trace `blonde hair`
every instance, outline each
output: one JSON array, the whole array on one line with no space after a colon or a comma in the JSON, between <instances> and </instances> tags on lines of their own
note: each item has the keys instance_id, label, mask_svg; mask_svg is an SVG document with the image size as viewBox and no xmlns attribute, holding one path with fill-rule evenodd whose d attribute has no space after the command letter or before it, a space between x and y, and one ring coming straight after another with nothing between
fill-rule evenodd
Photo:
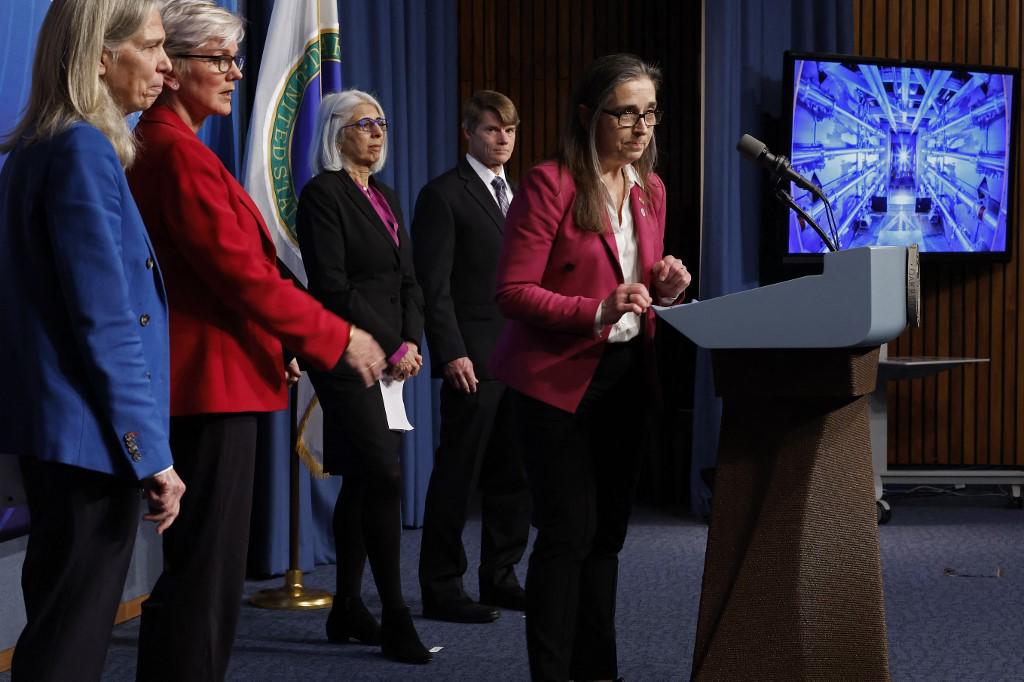
<instances>
[{"instance_id":1,"label":"blonde hair","mask_svg":"<svg viewBox=\"0 0 1024 682\"><path fill-rule=\"evenodd\" d=\"M347 89L340 92L328 95L323 98L318 110L316 127L309 153L311 170L314 176L326 171L338 171L345 167L349 161L341 151L339 143L344 130L356 107L361 104L370 104L376 108L379 116L386 117L378 100L368 93L357 89ZM370 168L370 173L377 173L385 166L388 150L388 135L385 130L380 157Z\"/></svg>"},{"instance_id":2,"label":"blonde hair","mask_svg":"<svg viewBox=\"0 0 1024 682\"><path fill-rule=\"evenodd\" d=\"M520 119L514 103L505 95L499 92L491 90L478 90L464 103L462 125L465 130L471 133L475 130L486 111L493 111L503 126L519 126Z\"/></svg>"},{"instance_id":3,"label":"blonde hair","mask_svg":"<svg viewBox=\"0 0 1024 682\"><path fill-rule=\"evenodd\" d=\"M100 62L104 48L117 58L117 49L138 31L156 5L156 0L53 0L39 32L33 64L31 88L27 105L19 122L0 144L0 151L7 153L20 143L28 145L54 137L78 122L85 122L99 129L111 142L123 166L128 167L135 157L135 140L127 124L124 111L120 109L100 74Z\"/></svg>"}]
</instances>

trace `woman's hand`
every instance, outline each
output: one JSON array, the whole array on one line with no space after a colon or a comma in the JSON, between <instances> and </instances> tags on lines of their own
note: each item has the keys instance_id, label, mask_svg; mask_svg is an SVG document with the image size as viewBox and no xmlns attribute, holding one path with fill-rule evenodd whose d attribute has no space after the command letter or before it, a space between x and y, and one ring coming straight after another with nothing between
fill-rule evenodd
<instances>
[{"instance_id":1,"label":"woman's hand","mask_svg":"<svg viewBox=\"0 0 1024 682\"><path fill-rule=\"evenodd\" d=\"M366 387L372 386L380 377L386 365L386 359L383 351L371 335L364 331L353 326L350 340L342 357L345 362L360 375Z\"/></svg>"},{"instance_id":2,"label":"woman's hand","mask_svg":"<svg viewBox=\"0 0 1024 682\"><path fill-rule=\"evenodd\" d=\"M615 324L625 313L643 314L649 307L652 301L647 288L641 283L620 284L602 303L600 319L601 326Z\"/></svg>"},{"instance_id":3,"label":"woman's hand","mask_svg":"<svg viewBox=\"0 0 1024 682\"><path fill-rule=\"evenodd\" d=\"M417 344L410 342L406 342L407 350L405 356L389 369L391 376L396 380L404 380L416 376L422 367L422 356L419 354Z\"/></svg>"},{"instance_id":4,"label":"woman's hand","mask_svg":"<svg viewBox=\"0 0 1024 682\"><path fill-rule=\"evenodd\" d=\"M422 368L423 364L423 359L421 354L419 353L417 344L411 342L407 342L409 348L413 355L415 362L415 369L410 376L416 376Z\"/></svg>"},{"instance_id":5,"label":"woman's hand","mask_svg":"<svg viewBox=\"0 0 1024 682\"><path fill-rule=\"evenodd\" d=\"M185 485L172 467L145 480L144 487L149 513L145 514L144 518L157 524L156 533L161 534L170 527L179 514L181 498L185 491Z\"/></svg>"},{"instance_id":6,"label":"woman's hand","mask_svg":"<svg viewBox=\"0 0 1024 682\"><path fill-rule=\"evenodd\" d=\"M302 373L296 358L292 358L285 369L285 377L286 383L289 387L295 384L301 379Z\"/></svg>"},{"instance_id":7,"label":"woman's hand","mask_svg":"<svg viewBox=\"0 0 1024 682\"><path fill-rule=\"evenodd\" d=\"M652 265L651 271L653 287L660 301L674 301L684 292L691 282L691 275L681 261L670 255L666 256Z\"/></svg>"}]
</instances>

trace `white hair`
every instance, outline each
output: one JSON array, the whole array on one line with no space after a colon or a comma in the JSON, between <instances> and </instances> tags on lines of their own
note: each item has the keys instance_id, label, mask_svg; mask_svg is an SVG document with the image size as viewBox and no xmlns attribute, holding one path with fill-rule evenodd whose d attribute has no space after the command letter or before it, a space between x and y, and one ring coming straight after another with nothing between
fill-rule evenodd
<instances>
[{"instance_id":1,"label":"white hair","mask_svg":"<svg viewBox=\"0 0 1024 682\"><path fill-rule=\"evenodd\" d=\"M209 0L162 0L161 15L166 36L164 50L173 61L174 71L180 74L187 74L189 66L188 59L175 59L176 55L189 54L213 41L220 47L226 47L229 42L241 43L245 34L243 19Z\"/></svg>"},{"instance_id":2,"label":"white hair","mask_svg":"<svg viewBox=\"0 0 1024 682\"><path fill-rule=\"evenodd\" d=\"M385 118L383 110L377 99L368 93L355 89L347 89L341 92L328 95L323 98L318 110L316 127L310 151L310 166L314 176L326 171L338 171L345 167L349 161L341 151L339 142L344 131L343 127L349 123L355 108L361 104L371 104L376 108L380 117ZM378 173L385 165L388 149L388 136L385 130L379 160L370 167L370 173Z\"/></svg>"}]
</instances>

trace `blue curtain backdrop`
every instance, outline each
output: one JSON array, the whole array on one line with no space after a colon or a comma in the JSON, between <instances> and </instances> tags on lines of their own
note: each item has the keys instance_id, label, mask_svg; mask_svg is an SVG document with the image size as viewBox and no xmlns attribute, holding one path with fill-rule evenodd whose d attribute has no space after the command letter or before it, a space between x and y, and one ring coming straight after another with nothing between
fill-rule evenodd
<instances>
[{"instance_id":1,"label":"blue curtain backdrop","mask_svg":"<svg viewBox=\"0 0 1024 682\"><path fill-rule=\"evenodd\" d=\"M346 87L357 87L377 94L392 125L390 159L379 177L397 190L408 223L417 194L425 182L455 164L458 149L457 0L440 0L428 3L415 0L386 0L373 3L339 1L343 81ZM282 573L288 566L288 484L290 417L287 410L265 416L261 421L249 570L261 574ZM249 61L230 118L210 117L198 135L237 177L241 175L245 136L265 36L274 0L218 0L219 4L246 17L248 24L244 51ZM0 92L0 130L7 131L13 126L28 94L32 56L37 32L49 4L48 0L0 0L0 37ZM402 457L404 487L402 521L405 526L421 526L426 488L432 464L437 429L436 388L426 374L408 383L405 400L416 430L406 437ZM301 567L308 571L314 564L334 561L330 521L341 479L313 480L303 468L301 480ZM26 525L23 509L0 508L0 527L9 536L22 532Z\"/></svg>"},{"instance_id":2,"label":"blue curtain backdrop","mask_svg":"<svg viewBox=\"0 0 1024 682\"><path fill-rule=\"evenodd\" d=\"M378 96L389 122L389 159L377 178L397 190L408 227L419 189L430 179L455 165L458 147L457 0L424 3L416 0L395 0L371 3L339 1L343 86L362 89ZM250 573L262 575L279 574L288 568L289 415L286 411L267 416L261 423L249 566ZM406 384L405 403L415 430L405 436L402 455L403 494L402 523L409 528L422 525L426 488L432 466L437 427L437 389L426 372ZM331 522L333 508L341 483L339 477L316 481L303 468L300 483L300 568L335 561ZM273 3L250 0L242 10L249 21L249 93L255 90L255 73ZM425 361L429 367L429 349L425 349Z\"/></svg>"},{"instance_id":3,"label":"blue curtain backdrop","mask_svg":"<svg viewBox=\"0 0 1024 682\"><path fill-rule=\"evenodd\" d=\"M783 54L784 50L850 53L853 46L852 3L847 0L717 0L705 3L704 36L704 80L705 86L703 211L699 291L704 300L758 286L760 242L764 227L771 219L776 207L762 203L765 178L757 167L742 159L734 147L743 133L748 133L770 145L776 144L774 131L789 123L780 119L783 102ZM714 394L709 354L699 350L695 383L693 453L691 473L691 504L695 512L707 517L710 511L710 493L699 472L715 466L721 406Z\"/></svg>"},{"instance_id":4,"label":"blue curtain backdrop","mask_svg":"<svg viewBox=\"0 0 1024 682\"><path fill-rule=\"evenodd\" d=\"M38 31L49 5L49 0L0 0L0 108L0 136L5 136L18 122L28 98L31 82L31 69ZM14 457L0 453L5 460L0 467L0 542L22 535L28 531L28 507L16 503L24 499L20 483L20 470ZM0 168L6 158L6 154L0 154ZM2 390L15 390L10 385Z\"/></svg>"},{"instance_id":5,"label":"blue curtain backdrop","mask_svg":"<svg viewBox=\"0 0 1024 682\"><path fill-rule=\"evenodd\" d=\"M439 0L428 3L417 0L378 0L374 2L343 2L338 6L342 38L342 64L345 86L363 89L379 97L389 123L389 159L378 177L398 192L408 229L418 192L427 181L455 165L458 156L459 110L457 74L457 0ZM426 370L406 387L405 402L416 430L405 436L402 461L403 486L403 525L417 527L422 525L426 487L432 467L435 439L436 389ZM429 367L429 349L424 353L425 367Z\"/></svg>"}]
</instances>

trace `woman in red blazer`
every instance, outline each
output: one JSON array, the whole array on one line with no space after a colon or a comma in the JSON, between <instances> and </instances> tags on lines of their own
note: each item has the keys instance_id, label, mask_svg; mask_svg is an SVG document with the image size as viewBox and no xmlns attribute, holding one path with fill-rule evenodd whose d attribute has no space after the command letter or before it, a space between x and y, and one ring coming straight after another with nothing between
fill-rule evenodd
<instances>
[{"instance_id":1,"label":"woman in red blazer","mask_svg":"<svg viewBox=\"0 0 1024 682\"><path fill-rule=\"evenodd\" d=\"M624 542L652 387L648 385L654 318L650 303L671 304L680 299L691 278L679 260L662 255L665 224L665 187L655 172L654 126L661 120L655 96L661 72L631 55L609 55L592 63L575 90L557 161L541 163L525 175L507 216L498 274L497 302L508 322L490 364L493 374L512 388L538 531L527 574L527 640L531 677L544 680L611 679L618 677L614 623L618 554Z\"/></svg>"},{"instance_id":2,"label":"woman in red blazer","mask_svg":"<svg viewBox=\"0 0 1024 682\"><path fill-rule=\"evenodd\" d=\"M340 364L349 366L369 385L384 368L383 352L371 337L332 313L279 274L273 240L255 204L210 149L195 135L208 115L230 115L235 84L242 77L236 53L243 34L242 19L208 1L174 0L162 6L167 51L173 66L162 95L136 128L141 153L128 178L163 269L169 305L171 372L171 445L176 467L188 488L178 523L164 537L164 571L143 608L139 647L139 680L218 680L225 675L242 597L249 526L256 439L256 413L283 409L287 403L287 384L299 376L294 360L286 371L282 342L317 368L330 369Z\"/></svg>"}]
</instances>

